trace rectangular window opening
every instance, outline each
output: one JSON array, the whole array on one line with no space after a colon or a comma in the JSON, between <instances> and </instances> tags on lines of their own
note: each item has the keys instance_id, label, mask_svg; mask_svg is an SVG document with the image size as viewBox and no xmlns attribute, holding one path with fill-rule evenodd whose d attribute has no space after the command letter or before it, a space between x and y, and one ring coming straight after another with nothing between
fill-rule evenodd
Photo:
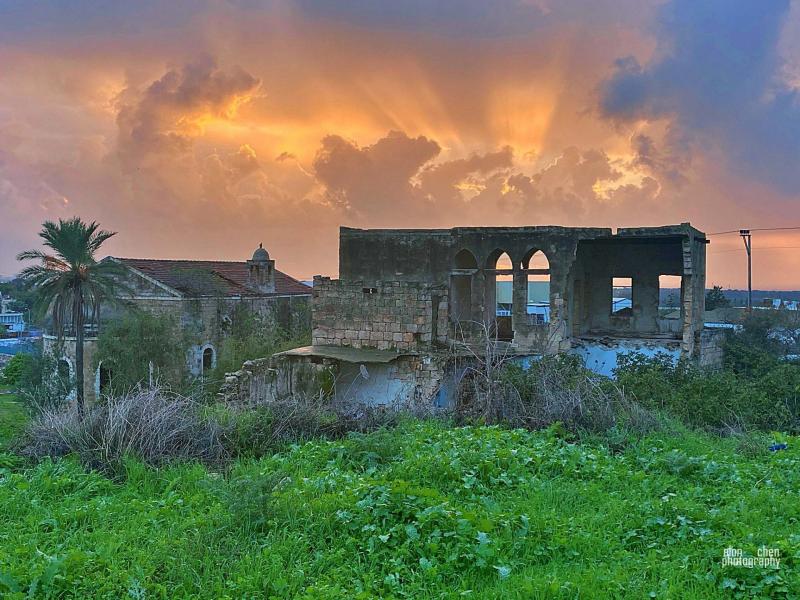
<instances>
[{"instance_id":1,"label":"rectangular window opening","mask_svg":"<svg viewBox=\"0 0 800 600\"><path fill-rule=\"evenodd\" d=\"M673 275L659 275L659 312L671 312L681 307L681 299L682 277Z\"/></svg>"},{"instance_id":2,"label":"rectangular window opening","mask_svg":"<svg viewBox=\"0 0 800 600\"><path fill-rule=\"evenodd\" d=\"M632 278L628 277L614 277L612 280L611 315L618 317L628 317L632 316Z\"/></svg>"}]
</instances>

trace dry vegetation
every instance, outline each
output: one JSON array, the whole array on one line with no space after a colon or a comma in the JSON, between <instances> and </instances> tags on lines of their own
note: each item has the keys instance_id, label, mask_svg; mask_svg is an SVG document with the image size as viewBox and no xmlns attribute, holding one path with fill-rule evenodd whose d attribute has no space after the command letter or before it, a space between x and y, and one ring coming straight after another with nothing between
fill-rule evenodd
<instances>
[{"instance_id":1,"label":"dry vegetation","mask_svg":"<svg viewBox=\"0 0 800 600\"><path fill-rule=\"evenodd\" d=\"M211 464L220 462L225 457L224 430L215 420L205 417L195 402L188 398L166 393L157 388L136 391L92 405L82 418L75 406L43 409L29 425L22 443L22 454L38 459L46 456L59 457L74 453L85 465L103 470L118 468L125 456L136 457L149 464L158 466L172 460L200 460Z\"/></svg>"}]
</instances>

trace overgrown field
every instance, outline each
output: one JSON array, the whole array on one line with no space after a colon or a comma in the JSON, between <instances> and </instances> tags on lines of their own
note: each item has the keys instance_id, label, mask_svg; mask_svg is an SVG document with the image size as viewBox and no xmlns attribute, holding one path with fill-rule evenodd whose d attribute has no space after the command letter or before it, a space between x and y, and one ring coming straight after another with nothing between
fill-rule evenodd
<instances>
[{"instance_id":1,"label":"overgrown field","mask_svg":"<svg viewBox=\"0 0 800 600\"><path fill-rule=\"evenodd\" d=\"M687 432L660 432L610 448L599 438L574 443L556 427L534 433L493 427L449 427L446 423L409 421L395 430L351 435L340 441L313 441L258 460L239 459L225 474L194 464L155 469L130 460L118 482L89 471L70 458L26 466L12 454L0 454L0 593L3 597L114 598L393 598L672 598L797 597L800 589L800 439L788 438L788 449L771 453L762 445L743 450L736 441ZM723 567L723 551L730 547L755 556L760 546L779 549L780 568Z\"/></svg>"}]
</instances>

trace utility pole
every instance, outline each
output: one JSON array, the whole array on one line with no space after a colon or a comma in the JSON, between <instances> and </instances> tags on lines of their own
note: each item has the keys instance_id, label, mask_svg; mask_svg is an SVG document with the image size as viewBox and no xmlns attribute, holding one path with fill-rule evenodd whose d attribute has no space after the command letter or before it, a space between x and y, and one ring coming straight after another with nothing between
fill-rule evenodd
<instances>
[{"instance_id":1,"label":"utility pole","mask_svg":"<svg viewBox=\"0 0 800 600\"><path fill-rule=\"evenodd\" d=\"M740 235L743 240L747 254L748 268L748 305L747 303L748 312L752 312L752 263L751 240L751 234L749 229L740 229Z\"/></svg>"}]
</instances>

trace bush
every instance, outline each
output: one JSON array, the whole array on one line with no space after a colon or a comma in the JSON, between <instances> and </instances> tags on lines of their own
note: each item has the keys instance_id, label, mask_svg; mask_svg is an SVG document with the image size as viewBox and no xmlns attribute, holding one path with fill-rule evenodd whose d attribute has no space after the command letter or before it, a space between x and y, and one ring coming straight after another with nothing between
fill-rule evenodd
<instances>
[{"instance_id":1,"label":"bush","mask_svg":"<svg viewBox=\"0 0 800 600\"><path fill-rule=\"evenodd\" d=\"M296 397L251 408L218 407L215 414L226 429L226 442L229 452L234 455L256 457L270 454L291 443L300 443L315 439L338 439L352 432L363 433L397 425L403 416L400 412L390 409L357 405L339 405L320 402L317 398Z\"/></svg>"},{"instance_id":2,"label":"bush","mask_svg":"<svg viewBox=\"0 0 800 600\"><path fill-rule=\"evenodd\" d=\"M497 423L534 430L560 423L569 431L604 432L613 429L642 433L650 431L659 425L656 416L627 399L620 389L606 378L597 375L585 368L578 357L566 355L544 357L532 363L527 370L514 363L505 364L493 384L488 384L484 378L466 378L458 394L455 412L460 422ZM486 385L494 385L493 393L487 393Z\"/></svg>"},{"instance_id":3,"label":"bush","mask_svg":"<svg viewBox=\"0 0 800 600\"><path fill-rule=\"evenodd\" d=\"M243 305L238 305L233 312L227 335L222 343L217 359L217 363L212 377L216 381L221 383L226 373L234 372L242 368L243 363L247 361L270 356L274 353L310 343L308 334L293 336L279 327L272 321L262 317Z\"/></svg>"},{"instance_id":4,"label":"bush","mask_svg":"<svg viewBox=\"0 0 800 600\"><path fill-rule=\"evenodd\" d=\"M19 398L34 412L63 406L74 389L74 377L70 374L66 363L59 363L51 354L43 354L41 343L35 346L33 354L25 355L17 381L16 388Z\"/></svg>"},{"instance_id":5,"label":"bush","mask_svg":"<svg viewBox=\"0 0 800 600\"><path fill-rule=\"evenodd\" d=\"M26 370L30 369L33 358L29 354L20 353L13 356L0 374L0 384L12 386L17 386Z\"/></svg>"},{"instance_id":6,"label":"bush","mask_svg":"<svg viewBox=\"0 0 800 600\"><path fill-rule=\"evenodd\" d=\"M783 326L784 316L777 311L755 311L744 319L741 331L729 333L724 346L725 355L724 360L725 368L735 373L749 377L759 377L776 366L788 350L787 344L778 336L774 335L775 329Z\"/></svg>"},{"instance_id":7,"label":"bush","mask_svg":"<svg viewBox=\"0 0 800 600\"><path fill-rule=\"evenodd\" d=\"M735 433L755 428L764 431L779 430L800 431L800 366L774 360L764 364L753 363L744 373L728 369L717 372L709 372L684 363L673 363L669 356L661 355L650 357L634 353L619 357L615 375L618 384L625 392L646 408L664 410L689 426L724 433Z\"/></svg>"},{"instance_id":8,"label":"bush","mask_svg":"<svg viewBox=\"0 0 800 600\"><path fill-rule=\"evenodd\" d=\"M225 455L223 429L217 422L202 415L195 402L187 398L169 395L158 389L136 391L90 406L82 419L74 404L65 409L45 409L31 422L25 433L21 453L34 458L55 457L76 454L84 465L108 472L118 472L124 458L129 455L155 466L174 460L198 460L213 464L219 463Z\"/></svg>"},{"instance_id":9,"label":"bush","mask_svg":"<svg viewBox=\"0 0 800 600\"><path fill-rule=\"evenodd\" d=\"M102 362L109 375L109 386L105 391L112 395L122 394L150 381L150 364L154 365L152 376L162 385L175 389L182 389L186 376L186 359L181 335L176 321L164 315L156 316L140 311L131 311L105 325L98 338L94 369Z\"/></svg>"}]
</instances>

